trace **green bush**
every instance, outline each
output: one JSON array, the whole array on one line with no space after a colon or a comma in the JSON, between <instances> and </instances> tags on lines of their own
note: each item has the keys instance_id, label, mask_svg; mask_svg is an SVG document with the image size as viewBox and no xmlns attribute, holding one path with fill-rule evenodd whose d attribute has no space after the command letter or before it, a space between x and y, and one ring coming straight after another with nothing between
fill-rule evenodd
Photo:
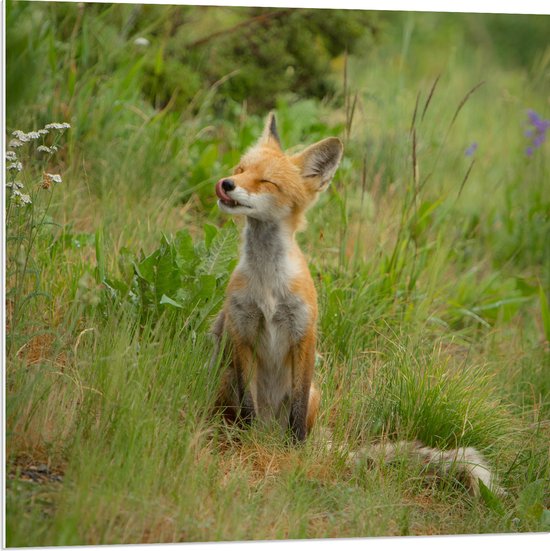
<instances>
[{"instance_id":1,"label":"green bush","mask_svg":"<svg viewBox=\"0 0 550 551\"><path fill-rule=\"evenodd\" d=\"M188 325L192 321L193 330L208 330L208 321L220 308L228 278L236 262L238 234L234 225L230 223L220 230L208 223L204 228L204 240L194 242L189 232L182 230L172 237L163 236L159 247L147 256L142 251L138 257L127 249L120 250L118 262L121 277L108 277L102 262L102 239L96 235L96 255L98 262L96 277L106 288L104 309L110 313L128 305L134 310L143 323L156 321L161 314L167 311L181 315Z\"/></svg>"}]
</instances>

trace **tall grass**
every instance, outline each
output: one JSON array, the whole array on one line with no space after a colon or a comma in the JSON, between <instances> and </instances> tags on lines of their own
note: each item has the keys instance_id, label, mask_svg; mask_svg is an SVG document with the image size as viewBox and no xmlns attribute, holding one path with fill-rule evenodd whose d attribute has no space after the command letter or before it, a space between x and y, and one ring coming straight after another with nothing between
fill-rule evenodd
<instances>
[{"instance_id":1,"label":"tall grass","mask_svg":"<svg viewBox=\"0 0 550 551\"><path fill-rule=\"evenodd\" d=\"M238 228L217 212L211 184L229 171L260 132L263 119L230 100L221 114L212 106L220 88L215 86L198 95L187 112L152 107L137 91L136 83L143 77L140 50L125 33L113 34L110 23L120 15L115 7L74 20L66 7L13 4L7 12L10 33L32 25L32 41L18 43L13 33L7 42L23 65L32 50L38 52L29 90L8 107L8 131L39 128L54 120L67 120L73 125L56 157L63 180L51 197L46 221L32 247L33 266L39 272L41 294L28 298L17 332L8 326L8 336L18 341L7 356L7 533L9 546L300 538L533 531L548 529L549 434L548 307L550 272L547 143L528 158L524 133L528 107L546 117L544 87L526 69L502 66L490 51L477 50L465 41L462 23L430 14L395 19L384 39L361 55L335 59L334 70L342 93L331 101L279 97L276 111L284 145L297 148L333 134L346 139L346 153L333 185L309 214L309 227L299 236L320 296L319 355L315 374L323 395L319 425L303 449L288 448L279 436L255 427L242 433L209 416L220 373L208 369L212 345L206 330L223 297L225 282L236 260ZM350 465L345 455L378 439L417 439L438 447L475 446L487 455L509 495L473 498L452 481L426 481L418 464ZM167 12L159 10L148 31L161 28ZM43 169L30 154L23 161L38 175ZM15 65L7 72L13 86L19 83ZM16 212L32 228L28 209ZM327 429L338 446L326 449ZM549 58L542 56L536 70L544 71ZM29 106L28 96L46 99ZM440 20L442 31L427 31ZM8 311L15 306L8 292Z\"/></svg>"}]
</instances>

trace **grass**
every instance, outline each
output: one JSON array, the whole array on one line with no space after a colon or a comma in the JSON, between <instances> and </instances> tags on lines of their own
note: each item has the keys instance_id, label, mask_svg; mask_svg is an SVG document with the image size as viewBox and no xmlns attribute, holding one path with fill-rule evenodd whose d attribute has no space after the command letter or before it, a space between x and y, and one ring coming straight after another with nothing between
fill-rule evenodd
<instances>
[{"instance_id":1,"label":"grass","mask_svg":"<svg viewBox=\"0 0 550 551\"><path fill-rule=\"evenodd\" d=\"M33 44L18 47L12 34L12 49L24 60L30 47L46 56L28 85L41 81L39 101L22 100L8 108L7 131L36 129L55 119L71 122L54 157L42 162L32 145L17 151L25 166L20 178L33 195L33 205L14 209L8 220L7 311L7 545L19 546L547 531L549 524L549 458L550 414L548 297L550 293L548 143L526 158L525 120L528 107L546 116L544 77L533 79L531 73L548 74L548 50L531 66L504 66L490 49L473 48L465 38L470 19L434 14L402 15L389 22L382 41L359 55L333 61L342 95L331 101L279 97L277 111L283 143L297 147L336 133L346 138L346 156L331 188L309 214L309 226L299 237L318 288L320 303L318 381L323 395L319 426L303 448L288 448L278 435L256 428L239 434L207 416L220 374L207 369L212 348L206 329L222 298L236 256L239 228L216 211L212 188L260 132L262 118L232 104L218 117L211 101L224 94L222 84L195 98L195 111L156 110L136 93L141 59L128 37L114 34L108 23L120 10L83 18L62 48L52 22L56 6L9 8L8 19L20 9L34 10ZM349 465L345 454L380 438L416 438L437 447L476 446L489 458L508 494L474 498L453 481L426 482L420 467L404 459L395 465ZM63 183L42 190L42 170L63 175ZM328 452L323 435L328 428L340 449ZM473 141L479 144L473 158L463 154Z\"/></svg>"}]
</instances>

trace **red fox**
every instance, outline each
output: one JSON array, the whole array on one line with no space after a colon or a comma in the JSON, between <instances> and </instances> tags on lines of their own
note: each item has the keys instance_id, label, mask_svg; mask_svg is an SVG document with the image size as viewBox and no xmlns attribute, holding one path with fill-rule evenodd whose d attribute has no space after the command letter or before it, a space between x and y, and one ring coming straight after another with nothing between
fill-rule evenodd
<instances>
[{"instance_id":1,"label":"red fox","mask_svg":"<svg viewBox=\"0 0 550 551\"><path fill-rule=\"evenodd\" d=\"M246 216L241 258L229 281L224 305L213 326L216 348L212 363L220 358L225 368L215 407L227 421L248 424L254 419L266 422L274 421L290 433L295 442L303 442L311 430L318 412L321 394L312 381L316 354L316 325L318 312L316 290L305 259L295 239L295 234L303 227L306 211L328 187L339 165L343 151L343 144L336 136L322 140L293 155L286 155L282 149L274 114L269 113L260 139L242 158L232 175L218 181L215 188L220 210L229 214ZM419 442L397 442L375 445L370 448L349 454L349 460L379 456L389 462L402 451L421 460L431 474L447 474L455 468L472 492L477 493L479 479L498 490L491 472L478 452L471 447L445 451L424 447Z\"/></svg>"},{"instance_id":2,"label":"red fox","mask_svg":"<svg viewBox=\"0 0 550 551\"><path fill-rule=\"evenodd\" d=\"M218 403L226 418L249 422L254 418L267 422L275 419L298 442L303 442L314 423L321 395L312 382L316 350L317 295L306 261L295 239L296 232L303 227L305 212L328 186L339 164L344 148L339 138L327 138L292 156L286 155L282 150L274 115L270 113L259 141L242 158L232 176L221 179L216 185L219 208L226 213L246 215L242 255L228 285L225 303L214 325L214 334L220 338L225 333L228 338L229 367L225 372Z\"/></svg>"}]
</instances>

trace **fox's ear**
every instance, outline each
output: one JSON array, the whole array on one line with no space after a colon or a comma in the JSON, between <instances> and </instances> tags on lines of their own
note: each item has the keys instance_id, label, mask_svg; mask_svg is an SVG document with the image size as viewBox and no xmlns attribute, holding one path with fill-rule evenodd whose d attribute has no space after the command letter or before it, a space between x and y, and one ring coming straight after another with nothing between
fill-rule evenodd
<instances>
[{"instance_id":1,"label":"fox's ear","mask_svg":"<svg viewBox=\"0 0 550 551\"><path fill-rule=\"evenodd\" d=\"M291 158L299 168L303 177L309 181L316 191L323 191L327 188L337 169L341 159L343 151L343 144L339 138L331 137L310 146L300 153Z\"/></svg>"},{"instance_id":2,"label":"fox's ear","mask_svg":"<svg viewBox=\"0 0 550 551\"><path fill-rule=\"evenodd\" d=\"M281 145L280 138L278 133L276 124L276 120L274 112L270 112L266 118L264 129L262 134L258 142L259 145L269 146L281 149Z\"/></svg>"}]
</instances>

